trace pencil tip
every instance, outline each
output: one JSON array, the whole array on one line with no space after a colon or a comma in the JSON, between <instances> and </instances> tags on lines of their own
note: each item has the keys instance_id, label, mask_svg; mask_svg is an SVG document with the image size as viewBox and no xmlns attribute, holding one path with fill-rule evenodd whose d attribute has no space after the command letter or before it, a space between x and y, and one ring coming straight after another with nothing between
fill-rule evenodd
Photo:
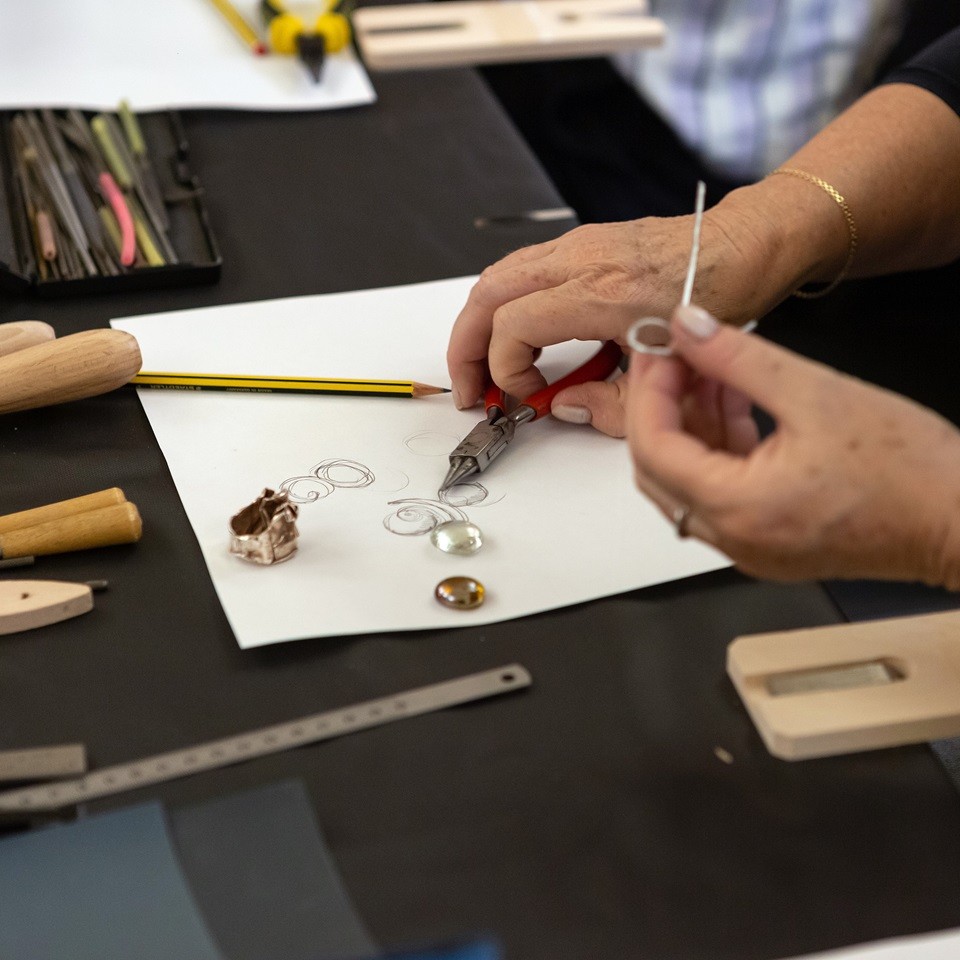
<instances>
[{"instance_id":1,"label":"pencil tip","mask_svg":"<svg viewBox=\"0 0 960 960\"><path fill-rule=\"evenodd\" d=\"M412 395L419 398L441 394L447 394L452 392L451 388L447 388L433 385L416 382L412 383L413 388Z\"/></svg>"}]
</instances>

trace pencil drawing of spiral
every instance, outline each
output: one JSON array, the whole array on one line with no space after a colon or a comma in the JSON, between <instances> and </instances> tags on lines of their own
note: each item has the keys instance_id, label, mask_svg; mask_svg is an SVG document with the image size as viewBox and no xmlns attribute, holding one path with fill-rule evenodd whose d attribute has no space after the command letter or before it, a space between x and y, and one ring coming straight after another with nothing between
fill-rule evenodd
<instances>
[{"instance_id":1,"label":"pencil drawing of spiral","mask_svg":"<svg viewBox=\"0 0 960 960\"><path fill-rule=\"evenodd\" d=\"M361 488L369 486L376 480L372 471L364 465L356 461L343 459L329 459L320 462L312 468L311 473L319 479L330 483L336 488Z\"/></svg>"},{"instance_id":2,"label":"pencil drawing of spiral","mask_svg":"<svg viewBox=\"0 0 960 960\"><path fill-rule=\"evenodd\" d=\"M449 506L460 507L475 505L483 502L488 496L488 491L483 485L475 481L456 484L445 490L440 491L438 495L440 500Z\"/></svg>"},{"instance_id":3,"label":"pencil drawing of spiral","mask_svg":"<svg viewBox=\"0 0 960 960\"><path fill-rule=\"evenodd\" d=\"M434 500L413 498L391 501L387 505L398 509L384 517L383 524L389 532L403 536L419 536L427 534L441 523L456 520L467 521L467 515L457 507Z\"/></svg>"},{"instance_id":4,"label":"pencil drawing of spiral","mask_svg":"<svg viewBox=\"0 0 960 960\"><path fill-rule=\"evenodd\" d=\"M333 458L322 461L314 466L308 474L287 479L280 484L280 488L286 491L291 500L297 503L306 503L315 502L328 496L338 488L348 488L357 489L369 486L377 479L370 469L357 461Z\"/></svg>"},{"instance_id":5,"label":"pencil drawing of spiral","mask_svg":"<svg viewBox=\"0 0 960 960\"><path fill-rule=\"evenodd\" d=\"M305 475L286 479L280 485L280 489L286 491L291 501L300 504L315 502L328 496L335 491L334 484L311 475Z\"/></svg>"}]
</instances>

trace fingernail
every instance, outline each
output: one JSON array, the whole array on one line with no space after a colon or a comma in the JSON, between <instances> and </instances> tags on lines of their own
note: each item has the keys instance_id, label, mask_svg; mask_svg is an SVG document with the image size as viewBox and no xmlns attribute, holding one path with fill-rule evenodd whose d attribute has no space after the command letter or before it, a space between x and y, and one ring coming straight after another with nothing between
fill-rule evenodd
<instances>
[{"instance_id":1,"label":"fingernail","mask_svg":"<svg viewBox=\"0 0 960 960\"><path fill-rule=\"evenodd\" d=\"M683 328L695 338L703 340L710 338L717 330L719 326L718 322L713 316L703 309L694 305L680 305L676 311L676 315Z\"/></svg>"},{"instance_id":2,"label":"fingernail","mask_svg":"<svg viewBox=\"0 0 960 960\"><path fill-rule=\"evenodd\" d=\"M592 420L592 416L591 412L588 408L580 406L564 405L560 404L552 407L551 412L554 417L565 422L577 424L589 424Z\"/></svg>"},{"instance_id":3,"label":"fingernail","mask_svg":"<svg viewBox=\"0 0 960 960\"><path fill-rule=\"evenodd\" d=\"M455 405L457 409L461 410L466 409L462 399L462 394L459 388L453 385L453 397Z\"/></svg>"}]
</instances>

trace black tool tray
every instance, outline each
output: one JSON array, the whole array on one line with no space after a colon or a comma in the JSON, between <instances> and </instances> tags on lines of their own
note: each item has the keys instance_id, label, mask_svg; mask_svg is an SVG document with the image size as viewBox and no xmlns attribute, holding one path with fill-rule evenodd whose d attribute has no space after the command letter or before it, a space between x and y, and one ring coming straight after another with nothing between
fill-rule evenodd
<instances>
[{"instance_id":1,"label":"black tool tray","mask_svg":"<svg viewBox=\"0 0 960 960\"><path fill-rule=\"evenodd\" d=\"M199 179L189 167L189 148L178 113L171 111L138 114L138 119L164 198L170 225L168 236L180 262L154 266L134 266L115 276L99 275L68 279L56 278L42 279L38 270L30 226L15 171L11 122L16 112L0 113L0 289L22 294L31 290L41 297L56 297L213 283L219 279L222 259L210 226Z\"/></svg>"}]
</instances>

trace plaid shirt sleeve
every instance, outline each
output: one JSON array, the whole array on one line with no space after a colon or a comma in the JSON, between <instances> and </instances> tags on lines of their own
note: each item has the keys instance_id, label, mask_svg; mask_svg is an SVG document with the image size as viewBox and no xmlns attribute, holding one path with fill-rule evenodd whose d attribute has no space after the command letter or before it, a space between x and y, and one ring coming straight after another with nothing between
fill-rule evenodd
<instances>
[{"instance_id":1,"label":"plaid shirt sleeve","mask_svg":"<svg viewBox=\"0 0 960 960\"><path fill-rule=\"evenodd\" d=\"M650 0L651 12L665 20L668 38L661 48L620 55L614 60L620 71L702 159L719 173L741 181L761 177L786 159L869 86L881 61L898 37L903 24L904 0Z\"/></svg>"}]
</instances>

